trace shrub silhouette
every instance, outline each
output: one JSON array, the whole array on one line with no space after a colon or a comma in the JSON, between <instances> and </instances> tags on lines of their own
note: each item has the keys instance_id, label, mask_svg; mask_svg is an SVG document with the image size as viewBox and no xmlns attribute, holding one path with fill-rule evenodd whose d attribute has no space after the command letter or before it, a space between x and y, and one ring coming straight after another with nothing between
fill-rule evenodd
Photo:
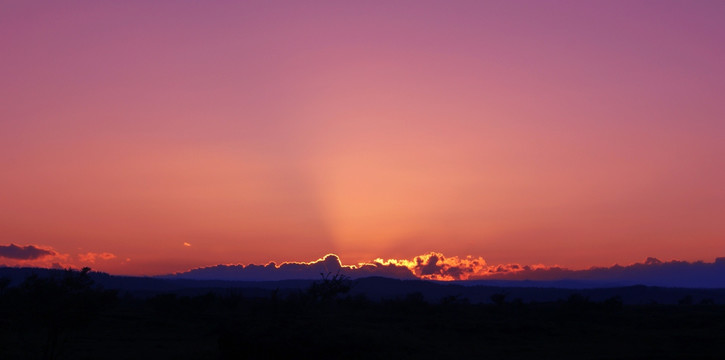
<instances>
[{"instance_id":1,"label":"shrub silhouette","mask_svg":"<svg viewBox=\"0 0 725 360\"><path fill-rule=\"evenodd\" d=\"M610 310L621 310L623 307L623 301L621 297L617 295L610 298L606 299L603 303L604 308Z\"/></svg>"},{"instance_id":2,"label":"shrub silhouette","mask_svg":"<svg viewBox=\"0 0 725 360\"><path fill-rule=\"evenodd\" d=\"M700 303L702 305L714 305L715 303L715 301L711 298L703 298Z\"/></svg>"},{"instance_id":3,"label":"shrub silhouette","mask_svg":"<svg viewBox=\"0 0 725 360\"><path fill-rule=\"evenodd\" d=\"M687 295L682 298L678 300L678 304L681 305L692 305L693 303L693 298L691 295Z\"/></svg>"},{"instance_id":4,"label":"shrub silhouette","mask_svg":"<svg viewBox=\"0 0 725 360\"><path fill-rule=\"evenodd\" d=\"M5 294L6 290L11 282L11 279L6 277L2 277L4 278L0 278L0 296L1 296Z\"/></svg>"},{"instance_id":5,"label":"shrub silhouette","mask_svg":"<svg viewBox=\"0 0 725 360\"><path fill-rule=\"evenodd\" d=\"M490 300L495 304L500 306L505 304L505 300L508 295L509 294L503 293L495 293L497 294L493 294L490 296Z\"/></svg>"},{"instance_id":6,"label":"shrub silhouette","mask_svg":"<svg viewBox=\"0 0 725 360\"><path fill-rule=\"evenodd\" d=\"M340 295L348 292L352 286L352 282L350 278L342 274L338 271L335 275L320 273L322 279L313 283L308 290L308 294L316 301L326 302L336 298Z\"/></svg>"}]
</instances>

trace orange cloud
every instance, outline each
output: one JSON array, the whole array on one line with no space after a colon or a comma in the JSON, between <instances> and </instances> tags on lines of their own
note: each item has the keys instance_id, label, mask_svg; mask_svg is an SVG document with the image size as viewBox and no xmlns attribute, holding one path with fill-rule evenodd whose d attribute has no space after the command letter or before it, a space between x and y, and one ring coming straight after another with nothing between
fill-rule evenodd
<instances>
[{"instance_id":1,"label":"orange cloud","mask_svg":"<svg viewBox=\"0 0 725 360\"><path fill-rule=\"evenodd\" d=\"M82 254L78 254L78 259L82 262L90 263L94 263L98 259L104 260L108 260L112 259L116 257L115 255L111 253L105 252L100 253L88 252L89 253Z\"/></svg>"},{"instance_id":2,"label":"orange cloud","mask_svg":"<svg viewBox=\"0 0 725 360\"><path fill-rule=\"evenodd\" d=\"M430 253L417 256L411 260L403 259L376 259L372 263L383 265L392 265L406 267L417 277L424 279L435 280L464 280L484 278L493 274L522 272L525 268L518 264L492 265L488 265L482 257L477 257L467 256L462 258L457 256L447 257L441 253L435 252Z\"/></svg>"}]
</instances>

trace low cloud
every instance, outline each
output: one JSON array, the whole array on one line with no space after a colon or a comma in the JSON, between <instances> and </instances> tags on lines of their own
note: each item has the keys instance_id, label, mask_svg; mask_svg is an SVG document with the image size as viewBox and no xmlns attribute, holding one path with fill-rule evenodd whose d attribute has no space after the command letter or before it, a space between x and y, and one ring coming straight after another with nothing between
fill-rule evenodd
<instances>
[{"instance_id":1,"label":"low cloud","mask_svg":"<svg viewBox=\"0 0 725 360\"><path fill-rule=\"evenodd\" d=\"M376 259L372 263L403 267L407 269L418 278L432 280L446 281L455 280L467 280L485 278L495 274L506 274L519 272L524 270L523 266L519 264L506 264L490 265L481 257L474 257L470 256L462 257L455 256L447 257L441 253L435 252L430 253L417 256L411 260L403 259ZM528 267L537 269L546 267L542 265Z\"/></svg>"},{"instance_id":2,"label":"low cloud","mask_svg":"<svg viewBox=\"0 0 725 360\"><path fill-rule=\"evenodd\" d=\"M642 284L656 286L707 287L725 287L725 258L718 258L712 263L700 261L691 262L675 260L665 261L650 257L641 262L624 266L620 265L615 265L608 267L596 267L580 270L575 270L559 267L537 267L523 266L519 271L494 274L477 279L484 280L488 279L499 280L529 280L540 281L573 280L590 281L620 285L627 285Z\"/></svg>"},{"instance_id":3,"label":"low cloud","mask_svg":"<svg viewBox=\"0 0 725 360\"><path fill-rule=\"evenodd\" d=\"M411 260L407 260L391 259L387 260L379 259L374 260L373 263L388 265L394 265L406 268L418 278L434 280L465 280L477 275L485 273L489 268L483 258L469 256L462 258L456 256L452 257L447 257L440 253L436 252L431 252L427 254L417 256Z\"/></svg>"},{"instance_id":4,"label":"low cloud","mask_svg":"<svg viewBox=\"0 0 725 360\"><path fill-rule=\"evenodd\" d=\"M108 252L91 252L81 253L74 256L70 254L60 252L56 249L34 245L21 245L12 244L8 245L0 245L0 258L8 259L1 262L0 266L16 266L59 269L62 268L76 268L98 263L100 261L107 261L116 258L115 254Z\"/></svg>"},{"instance_id":5,"label":"low cloud","mask_svg":"<svg viewBox=\"0 0 725 360\"><path fill-rule=\"evenodd\" d=\"M50 249L46 249L34 246L35 245L19 246L13 244L8 245L0 245L0 257L18 260L35 260L51 256L55 256L56 252Z\"/></svg>"},{"instance_id":6,"label":"low cloud","mask_svg":"<svg viewBox=\"0 0 725 360\"><path fill-rule=\"evenodd\" d=\"M87 252L89 253L82 254L78 254L78 259L82 262L91 263L95 263L97 259L104 260L108 260L112 259L116 257L114 254L107 252L97 253L91 252Z\"/></svg>"},{"instance_id":7,"label":"low cloud","mask_svg":"<svg viewBox=\"0 0 725 360\"><path fill-rule=\"evenodd\" d=\"M358 278L376 276L404 279L455 280L465 280L478 278L497 273L505 273L524 270L521 266L516 264L508 265L487 265L484 259L480 257L447 257L440 253L432 252L417 256L411 260L405 259L377 259L370 262L353 265L342 265L338 255L330 254L313 262L286 262L278 265L273 262L266 265L220 265L195 269L182 273L175 274L176 277L199 279L238 280L252 280L318 279L326 274L338 272L352 278Z\"/></svg>"},{"instance_id":8,"label":"low cloud","mask_svg":"<svg viewBox=\"0 0 725 360\"><path fill-rule=\"evenodd\" d=\"M187 272L179 273L172 276L180 278L228 280L246 281L304 279L319 279L324 276L339 273L352 278L379 276L414 279L415 277L409 269L396 265L375 263L343 266L338 256L333 254L328 254L322 258L309 262L286 262L279 264L272 262L265 265L220 265L193 269Z\"/></svg>"},{"instance_id":9,"label":"low cloud","mask_svg":"<svg viewBox=\"0 0 725 360\"><path fill-rule=\"evenodd\" d=\"M506 280L515 281L526 280L541 281L576 280L615 284L640 284L664 286L709 287L725 287L725 258L719 258L713 263L676 261L663 261L653 258L647 258L642 262L625 266L597 267L581 270L574 270L556 266L509 264L487 264L482 257L447 257L436 251L409 259L377 259L371 262L354 265L342 265L338 256L331 254L311 262L286 262L278 265L272 262L266 265L222 265L200 268L172 275L179 278L259 281L263 280L318 279L326 274L340 273L353 278L377 276L402 279L457 280Z\"/></svg>"},{"instance_id":10,"label":"low cloud","mask_svg":"<svg viewBox=\"0 0 725 360\"><path fill-rule=\"evenodd\" d=\"M342 265L338 255L329 254L322 258L311 262L286 262L279 264L272 262L266 265L219 265L194 269L187 272L175 274L176 277L199 279L238 280L252 280L319 279L322 275L339 273L354 278L377 276L401 279L458 280L465 280L500 272L518 271L522 270L518 265L488 266L482 257L447 257L440 253L432 252L427 254L416 256L412 260L404 259L391 259L387 260L379 259L370 262L353 265Z\"/></svg>"}]
</instances>

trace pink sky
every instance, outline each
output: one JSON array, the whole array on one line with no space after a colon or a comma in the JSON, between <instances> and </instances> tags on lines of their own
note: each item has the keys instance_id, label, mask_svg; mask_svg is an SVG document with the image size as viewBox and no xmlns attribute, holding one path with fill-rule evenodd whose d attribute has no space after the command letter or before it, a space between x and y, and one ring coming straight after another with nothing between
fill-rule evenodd
<instances>
[{"instance_id":1,"label":"pink sky","mask_svg":"<svg viewBox=\"0 0 725 360\"><path fill-rule=\"evenodd\" d=\"M332 252L348 263L390 258L407 259L433 251L455 256L484 257L488 263L553 264L575 268L637 262L647 257L711 261L725 252L725 1L454 1L206 2L192 1L5 1L0 10L0 244L33 245L56 251L56 258L44 260L124 274L158 274L223 263L265 263L269 261L310 261ZM16 260L0 258L0 264L18 264Z\"/></svg>"}]
</instances>

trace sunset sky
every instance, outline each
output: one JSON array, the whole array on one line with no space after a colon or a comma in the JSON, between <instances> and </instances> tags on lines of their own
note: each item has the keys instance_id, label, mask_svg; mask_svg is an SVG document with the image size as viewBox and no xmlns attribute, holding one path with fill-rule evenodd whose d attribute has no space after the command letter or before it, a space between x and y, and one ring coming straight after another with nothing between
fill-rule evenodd
<instances>
[{"instance_id":1,"label":"sunset sky","mask_svg":"<svg viewBox=\"0 0 725 360\"><path fill-rule=\"evenodd\" d=\"M85 266L115 274L164 274L208 265L315 260L332 252L348 265L375 259L409 259L434 251L453 257L479 256L489 264L544 264L579 269L637 262L648 258L713 261L725 251L725 1L9 1L0 2L0 245L13 254L32 244L38 256L0 256L0 265Z\"/></svg>"}]
</instances>

